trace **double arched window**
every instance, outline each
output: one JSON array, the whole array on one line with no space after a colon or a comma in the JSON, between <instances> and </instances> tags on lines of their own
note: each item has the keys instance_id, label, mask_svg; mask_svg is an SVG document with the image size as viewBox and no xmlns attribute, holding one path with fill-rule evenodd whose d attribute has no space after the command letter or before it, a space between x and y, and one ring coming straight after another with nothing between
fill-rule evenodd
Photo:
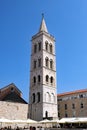
<instances>
[{"instance_id":1,"label":"double arched window","mask_svg":"<svg viewBox=\"0 0 87 130\"><path fill-rule=\"evenodd\" d=\"M55 97L54 93L46 92L45 96L46 95L45 101L48 102L54 103L55 101Z\"/></svg>"},{"instance_id":2,"label":"double arched window","mask_svg":"<svg viewBox=\"0 0 87 130\"><path fill-rule=\"evenodd\" d=\"M50 61L48 57L46 57L45 60L45 66L48 68L53 69L53 60L51 58Z\"/></svg>"},{"instance_id":3,"label":"double arched window","mask_svg":"<svg viewBox=\"0 0 87 130\"><path fill-rule=\"evenodd\" d=\"M48 75L46 75L45 79L47 84L53 85L54 84L54 80L53 76L50 77L50 79Z\"/></svg>"},{"instance_id":4,"label":"double arched window","mask_svg":"<svg viewBox=\"0 0 87 130\"><path fill-rule=\"evenodd\" d=\"M46 80L47 84L49 81L49 77L50 76L46 75Z\"/></svg>"},{"instance_id":5,"label":"double arched window","mask_svg":"<svg viewBox=\"0 0 87 130\"><path fill-rule=\"evenodd\" d=\"M39 74L36 78L36 76L33 77L33 82L35 86L36 83L40 83L41 81L41 76Z\"/></svg>"},{"instance_id":6,"label":"double arched window","mask_svg":"<svg viewBox=\"0 0 87 130\"><path fill-rule=\"evenodd\" d=\"M37 67L41 67L41 58L37 59L36 61L36 58L33 62L33 68L36 69Z\"/></svg>"},{"instance_id":7,"label":"double arched window","mask_svg":"<svg viewBox=\"0 0 87 130\"><path fill-rule=\"evenodd\" d=\"M37 94L33 93L32 96L32 103L36 103L35 102L39 103L40 101L40 92L37 92Z\"/></svg>"},{"instance_id":8,"label":"double arched window","mask_svg":"<svg viewBox=\"0 0 87 130\"><path fill-rule=\"evenodd\" d=\"M41 67L41 58L39 58L38 61L38 67Z\"/></svg>"},{"instance_id":9,"label":"double arched window","mask_svg":"<svg viewBox=\"0 0 87 130\"><path fill-rule=\"evenodd\" d=\"M34 48L34 53L35 53L41 50L41 41L37 42L39 43L35 43Z\"/></svg>"},{"instance_id":10,"label":"double arched window","mask_svg":"<svg viewBox=\"0 0 87 130\"><path fill-rule=\"evenodd\" d=\"M45 50L49 52L49 53L53 53L53 46L51 42L49 45L48 41L45 41Z\"/></svg>"}]
</instances>

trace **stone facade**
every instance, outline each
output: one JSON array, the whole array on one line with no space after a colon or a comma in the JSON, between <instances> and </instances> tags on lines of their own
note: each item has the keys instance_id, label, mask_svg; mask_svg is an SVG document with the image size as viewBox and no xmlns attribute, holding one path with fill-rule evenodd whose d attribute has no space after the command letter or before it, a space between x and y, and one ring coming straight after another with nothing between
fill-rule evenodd
<instances>
[{"instance_id":1,"label":"stone facade","mask_svg":"<svg viewBox=\"0 0 87 130\"><path fill-rule=\"evenodd\" d=\"M58 104L59 118L70 117L87 117L87 89L82 89L84 90L79 90L71 92L64 93L60 94L57 95L58 100Z\"/></svg>"},{"instance_id":2,"label":"stone facade","mask_svg":"<svg viewBox=\"0 0 87 130\"><path fill-rule=\"evenodd\" d=\"M12 83L0 89L0 118L15 119L27 119L28 111L28 103L22 98L22 94L20 90L15 86L16 85Z\"/></svg>"},{"instance_id":3,"label":"stone facade","mask_svg":"<svg viewBox=\"0 0 87 130\"><path fill-rule=\"evenodd\" d=\"M14 119L27 119L28 109L28 104L19 103L15 103L11 102L0 101L0 118Z\"/></svg>"},{"instance_id":4,"label":"stone facade","mask_svg":"<svg viewBox=\"0 0 87 130\"><path fill-rule=\"evenodd\" d=\"M32 37L32 46L31 63L30 80L30 95L29 93L30 99L30 118L36 120L42 120L44 118L56 118L58 117L57 113L57 102L56 85L56 66L55 49L55 40L53 36L48 33L44 18L42 18L42 19L39 31L37 34Z\"/></svg>"}]
</instances>

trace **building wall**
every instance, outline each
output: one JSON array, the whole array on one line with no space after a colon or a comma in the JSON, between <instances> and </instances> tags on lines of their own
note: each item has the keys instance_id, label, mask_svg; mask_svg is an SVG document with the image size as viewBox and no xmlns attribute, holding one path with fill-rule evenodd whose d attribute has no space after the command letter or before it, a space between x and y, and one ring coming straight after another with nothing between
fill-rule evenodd
<instances>
[{"instance_id":1,"label":"building wall","mask_svg":"<svg viewBox=\"0 0 87 130\"><path fill-rule=\"evenodd\" d=\"M12 119L27 119L28 108L28 104L16 103L8 102L0 101L0 118L5 117L3 118Z\"/></svg>"},{"instance_id":2,"label":"building wall","mask_svg":"<svg viewBox=\"0 0 87 130\"><path fill-rule=\"evenodd\" d=\"M59 114L59 118L68 117L87 117L87 92L83 92L85 93L76 93L72 95L73 94L69 95L58 96L58 106Z\"/></svg>"}]
</instances>

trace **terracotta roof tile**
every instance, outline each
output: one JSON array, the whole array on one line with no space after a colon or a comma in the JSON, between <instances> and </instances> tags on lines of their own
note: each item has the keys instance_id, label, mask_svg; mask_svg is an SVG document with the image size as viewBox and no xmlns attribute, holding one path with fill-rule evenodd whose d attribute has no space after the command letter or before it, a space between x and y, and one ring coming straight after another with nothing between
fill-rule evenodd
<instances>
[{"instance_id":1,"label":"terracotta roof tile","mask_svg":"<svg viewBox=\"0 0 87 130\"><path fill-rule=\"evenodd\" d=\"M87 89L80 89L82 90L77 90L69 92L68 92L57 94L58 97L69 95L73 95L74 94L87 92Z\"/></svg>"}]
</instances>

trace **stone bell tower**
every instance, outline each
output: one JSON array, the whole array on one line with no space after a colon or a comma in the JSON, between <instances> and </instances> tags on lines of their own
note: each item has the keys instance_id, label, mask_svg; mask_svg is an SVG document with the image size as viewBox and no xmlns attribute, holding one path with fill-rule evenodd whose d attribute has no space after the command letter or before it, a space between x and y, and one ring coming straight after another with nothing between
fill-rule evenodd
<instances>
[{"instance_id":1,"label":"stone bell tower","mask_svg":"<svg viewBox=\"0 0 87 130\"><path fill-rule=\"evenodd\" d=\"M33 36L32 37L32 44L31 61L30 79L30 88L29 101L30 99L29 108L29 118L39 121L46 118L49 119L51 119L58 118L57 105L57 101L56 84L56 67L55 50L55 40L53 36L49 34L45 23L44 17L42 15L41 26L40 24L39 32Z\"/></svg>"}]
</instances>

